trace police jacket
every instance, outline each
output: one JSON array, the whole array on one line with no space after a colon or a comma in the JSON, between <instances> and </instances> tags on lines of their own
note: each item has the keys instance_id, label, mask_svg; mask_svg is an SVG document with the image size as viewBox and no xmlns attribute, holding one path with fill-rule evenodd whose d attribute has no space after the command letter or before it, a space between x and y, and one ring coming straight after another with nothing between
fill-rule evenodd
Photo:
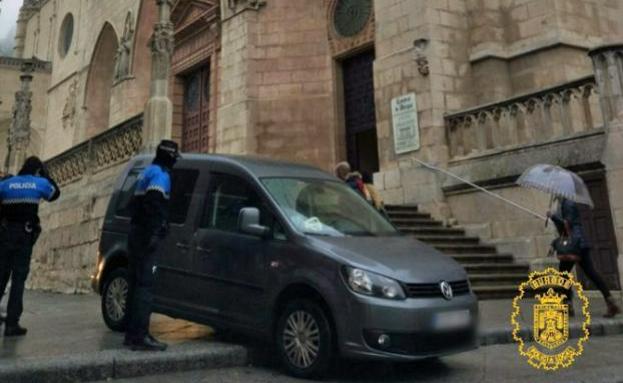
<instances>
[{"instance_id":1,"label":"police jacket","mask_svg":"<svg viewBox=\"0 0 623 383\"><path fill-rule=\"evenodd\" d=\"M168 227L169 214L168 214L171 186L169 170L157 163L153 163L140 174L134 194L132 224L139 226L146 230L149 234L163 236L165 235Z\"/></svg>"},{"instance_id":2,"label":"police jacket","mask_svg":"<svg viewBox=\"0 0 623 383\"><path fill-rule=\"evenodd\" d=\"M562 235L566 232L565 222L568 224L571 231L570 235L580 240L580 247L586 249L592 247L586 236L583 229L579 209L576 202L564 198L560 203L559 211L551 217L560 235Z\"/></svg>"},{"instance_id":3,"label":"police jacket","mask_svg":"<svg viewBox=\"0 0 623 383\"><path fill-rule=\"evenodd\" d=\"M0 181L0 209L1 217L11 222L29 222L38 224L39 220L38 213L39 204L43 199L50 202L59 198L60 194L60 189L52 179L33 175L25 174L11 177Z\"/></svg>"}]
</instances>

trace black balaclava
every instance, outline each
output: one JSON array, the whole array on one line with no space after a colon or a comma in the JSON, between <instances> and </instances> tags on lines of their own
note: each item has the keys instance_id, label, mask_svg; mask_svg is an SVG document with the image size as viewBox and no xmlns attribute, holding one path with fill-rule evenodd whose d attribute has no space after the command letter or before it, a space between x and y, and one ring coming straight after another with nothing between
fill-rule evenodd
<instances>
[{"instance_id":1,"label":"black balaclava","mask_svg":"<svg viewBox=\"0 0 623 383\"><path fill-rule=\"evenodd\" d=\"M38 175L43 168L43 163L39 158L35 156L30 156L32 157L27 158L23 166L18 174L21 175Z\"/></svg>"},{"instance_id":2,"label":"black balaclava","mask_svg":"<svg viewBox=\"0 0 623 383\"><path fill-rule=\"evenodd\" d=\"M174 166L180 156L177 143L173 141L167 140L162 140L158 146L156 152L156 156L153 162L154 164L159 165L167 169L171 170Z\"/></svg>"}]
</instances>

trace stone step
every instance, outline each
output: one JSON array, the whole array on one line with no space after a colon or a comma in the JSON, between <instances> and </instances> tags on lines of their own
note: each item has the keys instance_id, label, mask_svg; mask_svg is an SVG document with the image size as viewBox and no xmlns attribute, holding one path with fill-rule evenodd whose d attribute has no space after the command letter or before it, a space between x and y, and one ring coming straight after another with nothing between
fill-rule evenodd
<instances>
[{"instance_id":1,"label":"stone step","mask_svg":"<svg viewBox=\"0 0 623 383\"><path fill-rule=\"evenodd\" d=\"M399 222L411 219L432 219L430 214L418 212L415 211L411 212L399 211L401 212L387 212L389 219L393 221Z\"/></svg>"},{"instance_id":2,"label":"stone step","mask_svg":"<svg viewBox=\"0 0 623 383\"><path fill-rule=\"evenodd\" d=\"M450 254L496 254L497 252L496 248L492 246L483 245L477 244L454 244L443 243L439 244L432 244L435 248L442 252Z\"/></svg>"},{"instance_id":3,"label":"stone step","mask_svg":"<svg viewBox=\"0 0 623 383\"><path fill-rule=\"evenodd\" d=\"M476 237L458 236L452 235L415 235L416 239L429 244L451 244L449 245L458 244L462 244L471 245L480 243L480 238Z\"/></svg>"},{"instance_id":4,"label":"stone step","mask_svg":"<svg viewBox=\"0 0 623 383\"><path fill-rule=\"evenodd\" d=\"M410 234L415 236L422 235L464 235L465 233L463 229L457 228L451 228L440 226L428 226L426 227L412 227L400 229L404 234Z\"/></svg>"},{"instance_id":5,"label":"stone step","mask_svg":"<svg viewBox=\"0 0 623 383\"><path fill-rule=\"evenodd\" d=\"M395 225L408 224L412 223L415 220L420 220L424 219L433 220L429 214L416 212L414 213L406 213L394 215L395 214L388 214L390 219Z\"/></svg>"},{"instance_id":6,"label":"stone step","mask_svg":"<svg viewBox=\"0 0 623 383\"><path fill-rule=\"evenodd\" d=\"M417 212L419 209L417 205L385 205L385 210L389 212L396 212L413 211Z\"/></svg>"},{"instance_id":7,"label":"stone step","mask_svg":"<svg viewBox=\"0 0 623 383\"><path fill-rule=\"evenodd\" d=\"M513 285L496 285L494 286L486 286L474 287L473 290L479 300L505 299L509 299L513 298L519 294L517 286Z\"/></svg>"},{"instance_id":8,"label":"stone step","mask_svg":"<svg viewBox=\"0 0 623 383\"><path fill-rule=\"evenodd\" d=\"M510 254L445 254L450 256L456 260L463 265L472 264L486 263L505 264L513 264L513 256Z\"/></svg>"},{"instance_id":9,"label":"stone step","mask_svg":"<svg viewBox=\"0 0 623 383\"><path fill-rule=\"evenodd\" d=\"M470 274L469 279L473 287L482 286L512 285L517 286L523 282L527 279L527 274L523 273L494 274Z\"/></svg>"},{"instance_id":10,"label":"stone step","mask_svg":"<svg viewBox=\"0 0 623 383\"><path fill-rule=\"evenodd\" d=\"M390 220L399 230L404 231L424 226L427 227L434 226L439 227L443 227L443 223L439 221L431 220L433 219L417 218L413 218L407 223L402 223L399 225L397 225L396 221L391 219Z\"/></svg>"},{"instance_id":11,"label":"stone step","mask_svg":"<svg viewBox=\"0 0 623 383\"><path fill-rule=\"evenodd\" d=\"M477 274L489 274L498 273L502 274L515 273L523 273L527 276L529 272L529 266L522 264L516 264L492 263L486 262L488 263L484 263L470 264L464 265L465 270L467 271L468 275Z\"/></svg>"}]
</instances>

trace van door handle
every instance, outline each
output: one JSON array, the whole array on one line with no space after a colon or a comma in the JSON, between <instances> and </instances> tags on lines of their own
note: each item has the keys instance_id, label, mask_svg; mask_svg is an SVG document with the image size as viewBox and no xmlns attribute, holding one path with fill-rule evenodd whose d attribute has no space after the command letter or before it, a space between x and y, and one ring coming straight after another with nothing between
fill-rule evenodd
<instances>
[{"instance_id":1,"label":"van door handle","mask_svg":"<svg viewBox=\"0 0 623 383\"><path fill-rule=\"evenodd\" d=\"M199 246L198 245L197 250L204 253L212 253L212 249L210 248L206 248Z\"/></svg>"},{"instance_id":2,"label":"van door handle","mask_svg":"<svg viewBox=\"0 0 623 383\"><path fill-rule=\"evenodd\" d=\"M190 247L188 244L184 244L184 243L179 242L175 244L177 245L176 246L181 249L187 250L191 248Z\"/></svg>"}]
</instances>

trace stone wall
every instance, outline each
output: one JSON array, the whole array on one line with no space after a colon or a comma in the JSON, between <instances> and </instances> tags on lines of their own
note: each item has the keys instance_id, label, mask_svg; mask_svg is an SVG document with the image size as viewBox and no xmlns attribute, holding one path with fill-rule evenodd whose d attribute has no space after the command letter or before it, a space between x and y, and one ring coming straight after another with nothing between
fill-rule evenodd
<instances>
[{"instance_id":1,"label":"stone wall","mask_svg":"<svg viewBox=\"0 0 623 383\"><path fill-rule=\"evenodd\" d=\"M31 266L31 273L27 284L28 288L67 293L80 293L91 292L90 275L95 271L100 234L108 202L113 190L114 182L126 164L120 164L84 178L78 181L62 186L62 195L60 199L51 204L42 204L40 214L42 222L43 232L34 250Z\"/></svg>"},{"instance_id":2,"label":"stone wall","mask_svg":"<svg viewBox=\"0 0 623 383\"><path fill-rule=\"evenodd\" d=\"M44 158L52 157L87 139L89 130L87 101L89 76L100 34L106 24L112 26L116 39L120 39L124 32L125 23L129 12L133 15L133 27L135 31L132 54L132 68L137 68L127 80L116 84L111 83L104 85L111 87L111 97L100 101L109 104L110 110L108 127L113 126L141 112L146 102L149 89L148 83L150 74L149 68L144 68L150 57L147 41L151 34L155 17L153 1L113 0L90 2L75 0L49 0L42 3L41 7L27 22L24 57L36 56L41 59L53 62L53 70L44 92L49 102L49 108L43 114L46 130L44 138L46 143L40 154ZM71 44L67 53L63 57L59 46L61 25L64 19L70 12L73 16L74 26ZM109 61L114 68L115 52L108 52L97 59Z\"/></svg>"},{"instance_id":3,"label":"stone wall","mask_svg":"<svg viewBox=\"0 0 623 383\"><path fill-rule=\"evenodd\" d=\"M61 187L61 198L55 202L42 204L40 214L43 231L34 251L28 287L70 293L90 291L90 277L96 265L98 245L105 213L117 179L128 159L138 152L141 146L142 132L142 118L138 116L48 161L51 174Z\"/></svg>"}]
</instances>

